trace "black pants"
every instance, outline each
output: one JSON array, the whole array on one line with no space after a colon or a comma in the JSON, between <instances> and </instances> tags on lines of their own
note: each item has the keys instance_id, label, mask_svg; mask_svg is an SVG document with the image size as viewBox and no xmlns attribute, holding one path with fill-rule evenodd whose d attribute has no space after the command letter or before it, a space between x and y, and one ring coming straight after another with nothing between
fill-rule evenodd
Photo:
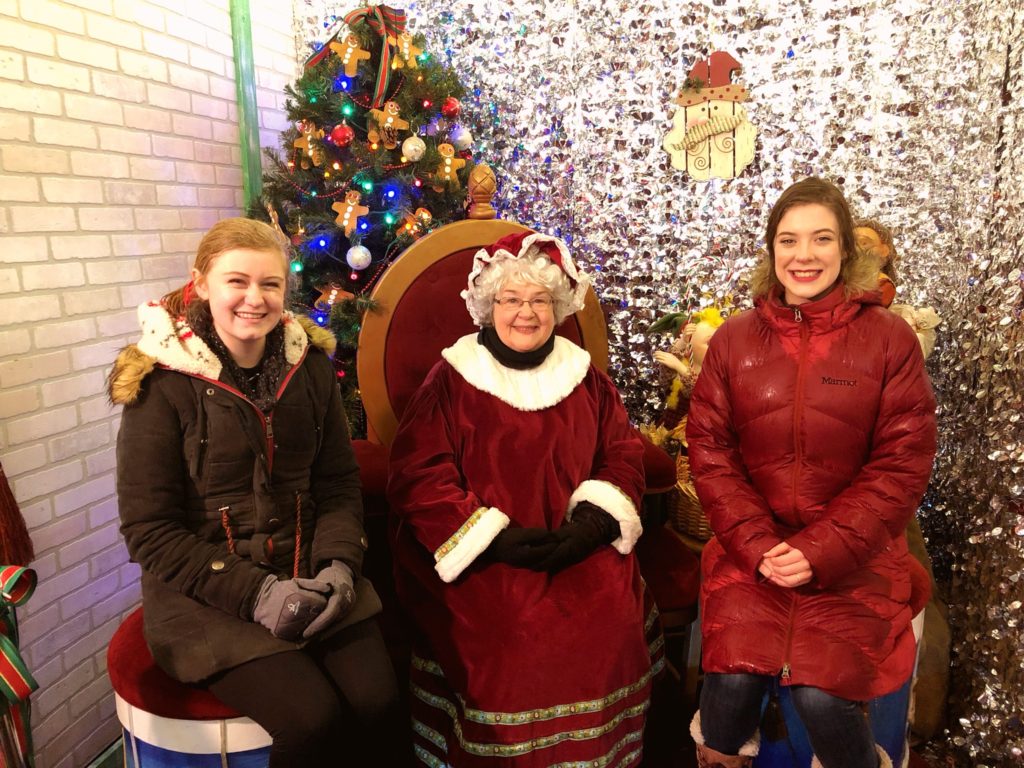
<instances>
[{"instance_id":1,"label":"black pants","mask_svg":"<svg viewBox=\"0 0 1024 768\"><path fill-rule=\"evenodd\" d=\"M209 689L217 698L261 725L273 737L269 768L326 768L379 765L407 766L411 753L408 721L402 710L394 671L375 619L358 623L304 649L280 653L246 663L221 673L207 684Z\"/></svg>"}]
</instances>

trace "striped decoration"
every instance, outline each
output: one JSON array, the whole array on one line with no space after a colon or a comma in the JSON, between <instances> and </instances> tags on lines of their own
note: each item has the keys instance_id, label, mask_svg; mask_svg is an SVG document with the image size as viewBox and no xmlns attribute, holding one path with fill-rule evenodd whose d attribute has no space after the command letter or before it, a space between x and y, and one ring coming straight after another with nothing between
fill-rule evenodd
<instances>
[{"instance_id":1,"label":"striped decoration","mask_svg":"<svg viewBox=\"0 0 1024 768\"><path fill-rule=\"evenodd\" d=\"M29 725L30 717L29 695L39 687L22 659L18 646L18 633L15 608L27 602L36 588L37 578L34 571L20 566L6 565L0 567L0 692L3 696L0 700L0 759L8 766L33 766L31 735Z\"/></svg>"}]
</instances>

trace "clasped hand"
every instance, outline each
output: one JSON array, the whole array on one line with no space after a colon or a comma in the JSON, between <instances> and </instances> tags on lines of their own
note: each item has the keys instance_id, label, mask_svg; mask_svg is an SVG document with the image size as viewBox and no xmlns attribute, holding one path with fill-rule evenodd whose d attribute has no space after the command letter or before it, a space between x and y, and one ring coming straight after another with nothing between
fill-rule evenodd
<instances>
[{"instance_id":1,"label":"clasped hand","mask_svg":"<svg viewBox=\"0 0 1024 768\"><path fill-rule=\"evenodd\" d=\"M506 528L497 535L487 550L492 560L519 567L537 571L557 572L584 560L603 544L608 544L618 536L620 526L607 512L587 502L581 502L576 508L572 521L553 531L541 528Z\"/></svg>"},{"instance_id":2,"label":"clasped hand","mask_svg":"<svg viewBox=\"0 0 1024 768\"><path fill-rule=\"evenodd\" d=\"M759 572L769 581L781 587L790 588L801 586L810 582L813 577L813 571L810 563L799 549L791 547L787 542L781 542L764 553L758 568Z\"/></svg>"},{"instance_id":3,"label":"clasped hand","mask_svg":"<svg viewBox=\"0 0 1024 768\"><path fill-rule=\"evenodd\" d=\"M340 561L335 560L320 571L314 579L298 578L279 580L273 576L268 576L262 587L254 609L253 620L265 626L276 637L291 641L310 638L345 615L354 603L355 597L353 573L348 566Z\"/></svg>"}]
</instances>

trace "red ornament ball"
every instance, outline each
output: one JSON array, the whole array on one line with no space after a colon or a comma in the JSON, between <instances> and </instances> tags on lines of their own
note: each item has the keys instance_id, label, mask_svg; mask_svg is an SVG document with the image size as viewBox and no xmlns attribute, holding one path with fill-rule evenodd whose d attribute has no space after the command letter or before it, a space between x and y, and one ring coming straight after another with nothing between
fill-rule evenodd
<instances>
[{"instance_id":1,"label":"red ornament ball","mask_svg":"<svg viewBox=\"0 0 1024 768\"><path fill-rule=\"evenodd\" d=\"M348 125L343 123L335 126L332 130L330 134L331 141L336 145L340 147L346 147L354 140L355 134L353 129Z\"/></svg>"},{"instance_id":2,"label":"red ornament ball","mask_svg":"<svg viewBox=\"0 0 1024 768\"><path fill-rule=\"evenodd\" d=\"M448 96L443 102L441 108L441 112L444 117L451 119L455 118L460 114L461 108L460 102L456 98Z\"/></svg>"}]
</instances>

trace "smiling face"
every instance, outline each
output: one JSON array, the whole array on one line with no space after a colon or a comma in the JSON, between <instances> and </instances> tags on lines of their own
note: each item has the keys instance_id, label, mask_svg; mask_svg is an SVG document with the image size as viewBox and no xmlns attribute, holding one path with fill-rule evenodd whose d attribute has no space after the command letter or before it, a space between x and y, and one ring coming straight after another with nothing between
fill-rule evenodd
<instances>
[{"instance_id":1,"label":"smiling face","mask_svg":"<svg viewBox=\"0 0 1024 768\"><path fill-rule=\"evenodd\" d=\"M550 302L547 308L536 308L529 304L531 300L542 297L551 298L550 293L542 286L519 282L508 282L496 295L496 301L514 297L519 299L523 302L522 306L516 309L495 303L492 317L494 326L500 341L513 350L520 352L534 351L543 345L553 333L555 324L553 306Z\"/></svg>"},{"instance_id":2,"label":"smiling face","mask_svg":"<svg viewBox=\"0 0 1024 768\"><path fill-rule=\"evenodd\" d=\"M840 241L839 223L834 213L824 205L813 203L790 207L781 218L773 243L775 274L784 289L786 302L791 305L801 304L823 297L831 288L839 277L842 260Z\"/></svg>"},{"instance_id":3,"label":"smiling face","mask_svg":"<svg viewBox=\"0 0 1024 768\"><path fill-rule=\"evenodd\" d=\"M215 257L205 275L193 268L193 278L197 296L208 301L215 330L238 365L242 367L254 367L263 355L267 335L282 318L286 288L286 263L281 251L238 248L226 251Z\"/></svg>"}]
</instances>

